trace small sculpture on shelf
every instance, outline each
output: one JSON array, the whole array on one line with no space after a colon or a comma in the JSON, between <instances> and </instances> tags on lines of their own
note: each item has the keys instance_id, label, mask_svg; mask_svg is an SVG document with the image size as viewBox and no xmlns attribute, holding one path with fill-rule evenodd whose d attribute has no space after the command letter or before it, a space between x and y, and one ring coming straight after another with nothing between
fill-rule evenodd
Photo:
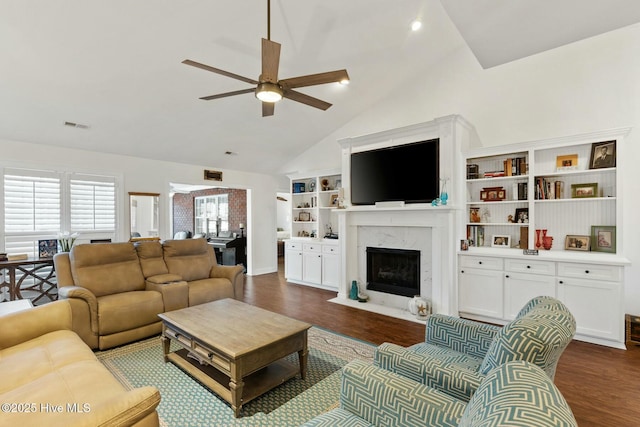
<instances>
[{"instance_id":1,"label":"small sculpture on shelf","mask_svg":"<svg viewBox=\"0 0 640 427\"><path fill-rule=\"evenodd\" d=\"M483 223L489 223L490 221L491 215L489 209L486 207L484 207L481 212L481 218Z\"/></svg>"}]
</instances>

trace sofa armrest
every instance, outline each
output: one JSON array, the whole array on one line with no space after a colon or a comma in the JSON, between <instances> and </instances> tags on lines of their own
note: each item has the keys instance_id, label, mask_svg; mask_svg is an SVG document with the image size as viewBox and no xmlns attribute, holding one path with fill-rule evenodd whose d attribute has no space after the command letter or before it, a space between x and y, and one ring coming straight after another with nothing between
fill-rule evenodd
<instances>
[{"instance_id":1,"label":"sofa armrest","mask_svg":"<svg viewBox=\"0 0 640 427\"><path fill-rule=\"evenodd\" d=\"M87 414L87 419L82 420L84 425L107 426L128 426L133 425L155 411L161 399L159 391L155 387L149 386L145 386L124 392L96 405L92 406Z\"/></svg>"},{"instance_id":2,"label":"sofa armrest","mask_svg":"<svg viewBox=\"0 0 640 427\"><path fill-rule=\"evenodd\" d=\"M343 368L340 398L340 407L377 426L426 425L427 421L429 426L457 426L466 406L465 403L437 390L415 382L409 379L356 359Z\"/></svg>"},{"instance_id":3,"label":"sofa armrest","mask_svg":"<svg viewBox=\"0 0 640 427\"><path fill-rule=\"evenodd\" d=\"M161 276L175 276L180 280L176 281L162 282L160 276L153 276L146 280L146 290L151 290L159 292L162 296L164 308L164 312L176 310L188 307L189 297L189 292L188 283L180 279L180 276L167 274ZM157 282L153 282L154 278Z\"/></svg>"},{"instance_id":4,"label":"sofa armrest","mask_svg":"<svg viewBox=\"0 0 640 427\"><path fill-rule=\"evenodd\" d=\"M214 265L210 271L209 277L214 278L227 278L232 284L234 291L234 298L237 300L242 300L244 293L244 267L241 265L232 266Z\"/></svg>"},{"instance_id":5,"label":"sofa armrest","mask_svg":"<svg viewBox=\"0 0 640 427\"><path fill-rule=\"evenodd\" d=\"M58 288L58 296L62 299L76 299L85 302L89 309L91 331L97 334L99 330L98 323L98 309L96 296L89 290L85 288L77 286L66 286Z\"/></svg>"},{"instance_id":6,"label":"sofa armrest","mask_svg":"<svg viewBox=\"0 0 640 427\"><path fill-rule=\"evenodd\" d=\"M70 304L66 301L56 301L48 304L0 316L2 326L0 329L0 349L11 347L57 330L72 330L72 316Z\"/></svg>"},{"instance_id":7,"label":"sofa armrest","mask_svg":"<svg viewBox=\"0 0 640 427\"><path fill-rule=\"evenodd\" d=\"M426 343L435 345L447 348L479 358L484 358L491 344L496 333L500 330L499 326L481 323L452 316L436 314L429 316L426 323L425 338Z\"/></svg>"},{"instance_id":8,"label":"sofa armrest","mask_svg":"<svg viewBox=\"0 0 640 427\"><path fill-rule=\"evenodd\" d=\"M482 374L475 371L461 369L425 354L418 353L397 345L389 343L384 343L376 349L374 356L374 364L379 367L430 387L440 390L465 402L469 400L484 378Z\"/></svg>"}]
</instances>

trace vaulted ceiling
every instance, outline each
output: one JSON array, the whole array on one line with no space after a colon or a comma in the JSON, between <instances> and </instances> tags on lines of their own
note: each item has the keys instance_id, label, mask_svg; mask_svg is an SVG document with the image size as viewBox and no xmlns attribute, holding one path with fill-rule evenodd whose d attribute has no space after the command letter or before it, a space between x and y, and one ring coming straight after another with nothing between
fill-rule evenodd
<instances>
[{"instance_id":1,"label":"vaulted ceiling","mask_svg":"<svg viewBox=\"0 0 640 427\"><path fill-rule=\"evenodd\" d=\"M0 139L5 139L273 174L279 167L398 89L424 74L450 53L461 48L470 50L485 69L640 21L640 3L636 0L357 0L272 0L271 39L281 43L280 78L290 77L346 68L351 78L351 85L328 84L298 90L333 104L326 112L289 100L277 103L274 116L262 118L260 102L251 94L203 102L199 97L251 87L243 82L181 64L187 58L257 80L260 73L260 39L266 36L266 0L208 0L160 1L5 0L0 15ZM421 30L411 33L410 24L416 17L424 22Z\"/></svg>"}]
</instances>

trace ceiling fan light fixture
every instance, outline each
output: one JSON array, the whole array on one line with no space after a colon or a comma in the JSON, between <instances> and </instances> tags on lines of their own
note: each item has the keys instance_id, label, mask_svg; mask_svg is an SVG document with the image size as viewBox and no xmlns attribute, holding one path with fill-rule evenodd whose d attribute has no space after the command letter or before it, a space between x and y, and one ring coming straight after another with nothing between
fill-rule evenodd
<instances>
[{"instance_id":1,"label":"ceiling fan light fixture","mask_svg":"<svg viewBox=\"0 0 640 427\"><path fill-rule=\"evenodd\" d=\"M255 95L260 101L265 102L273 103L277 102L281 100L283 96L283 92L281 88L276 84L269 82L263 82L258 85L256 89Z\"/></svg>"}]
</instances>

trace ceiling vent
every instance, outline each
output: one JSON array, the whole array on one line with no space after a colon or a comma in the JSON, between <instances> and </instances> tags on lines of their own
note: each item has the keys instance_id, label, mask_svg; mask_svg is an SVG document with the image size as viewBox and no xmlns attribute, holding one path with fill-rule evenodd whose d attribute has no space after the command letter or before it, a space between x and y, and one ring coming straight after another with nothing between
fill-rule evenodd
<instances>
[{"instance_id":1,"label":"ceiling vent","mask_svg":"<svg viewBox=\"0 0 640 427\"><path fill-rule=\"evenodd\" d=\"M204 171L204 179L207 180L218 181L222 181L223 174L221 171L205 170Z\"/></svg>"},{"instance_id":2,"label":"ceiling vent","mask_svg":"<svg viewBox=\"0 0 640 427\"><path fill-rule=\"evenodd\" d=\"M64 123L65 126L77 128L82 129L88 129L89 127L88 125L80 124L72 122L66 121Z\"/></svg>"}]
</instances>

